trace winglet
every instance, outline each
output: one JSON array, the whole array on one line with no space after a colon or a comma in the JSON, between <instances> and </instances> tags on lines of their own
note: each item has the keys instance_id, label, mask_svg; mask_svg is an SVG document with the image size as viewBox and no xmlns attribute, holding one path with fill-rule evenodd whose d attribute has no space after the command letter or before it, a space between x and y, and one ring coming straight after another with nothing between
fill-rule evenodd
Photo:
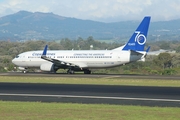
<instances>
[{"instance_id":1,"label":"winglet","mask_svg":"<svg viewBox=\"0 0 180 120\"><path fill-rule=\"evenodd\" d=\"M150 48L150 46L149 46L146 51L146 53L149 52Z\"/></svg>"},{"instance_id":2,"label":"winglet","mask_svg":"<svg viewBox=\"0 0 180 120\"><path fill-rule=\"evenodd\" d=\"M42 56L46 56L47 52L48 45L47 44L44 48Z\"/></svg>"},{"instance_id":3,"label":"winglet","mask_svg":"<svg viewBox=\"0 0 180 120\"><path fill-rule=\"evenodd\" d=\"M45 55L47 55L47 50L48 46L47 44L44 48L41 58L48 61L52 62L53 60Z\"/></svg>"}]
</instances>

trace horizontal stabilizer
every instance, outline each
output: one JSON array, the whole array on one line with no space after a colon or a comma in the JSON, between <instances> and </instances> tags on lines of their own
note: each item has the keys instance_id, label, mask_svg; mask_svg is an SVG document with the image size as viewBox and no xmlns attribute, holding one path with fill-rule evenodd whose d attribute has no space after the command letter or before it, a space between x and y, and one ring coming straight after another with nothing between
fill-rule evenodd
<instances>
[{"instance_id":1,"label":"horizontal stabilizer","mask_svg":"<svg viewBox=\"0 0 180 120\"><path fill-rule=\"evenodd\" d=\"M143 53L132 50L129 51L131 51L131 55L145 55Z\"/></svg>"}]
</instances>

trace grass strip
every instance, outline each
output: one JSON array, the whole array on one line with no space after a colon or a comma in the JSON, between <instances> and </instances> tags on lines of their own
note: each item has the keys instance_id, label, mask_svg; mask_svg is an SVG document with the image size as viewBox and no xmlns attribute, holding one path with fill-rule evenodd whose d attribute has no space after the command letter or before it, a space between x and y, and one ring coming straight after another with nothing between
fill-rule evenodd
<instances>
[{"instance_id":1,"label":"grass strip","mask_svg":"<svg viewBox=\"0 0 180 120\"><path fill-rule=\"evenodd\" d=\"M69 78L63 77L40 77L34 76L36 77L24 76L0 76L0 82L10 82L27 83L45 83L62 84L87 84L104 85L122 85L139 86L161 86L176 87L180 87L180 80L167 80L149 79L136 79L118 78Z\"/></svg>"},{"instance_id":2,"label":"grass strip","mask_svg":"<svg viewBox=\"0 0 180 120\"><path fill-rule=\"evenodd\" d=\"M155 107L135 106L113 105L103 104L85 104L63 103L52 103L30 102L18 102L0 101L0 120L86 120L90 119L97 120L179 120L180 116L180 108L164 107Z\"/></svg>"}]
</instances>

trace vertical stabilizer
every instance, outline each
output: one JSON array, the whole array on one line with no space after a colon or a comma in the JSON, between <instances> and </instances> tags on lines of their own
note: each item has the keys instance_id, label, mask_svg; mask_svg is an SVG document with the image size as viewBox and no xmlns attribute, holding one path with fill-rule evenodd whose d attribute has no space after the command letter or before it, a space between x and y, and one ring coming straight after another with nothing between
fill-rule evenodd
<instances>
[{"instance_id":1,"label":"vertical stabilizer","mask_svg":"<svg viewBox=\"0 0 180 120\"><path fill-rule=\"evenodd\" d=\"M131 37L128 42L124 47L122 50L129 50L140 51L144 51L144 47L147 39L147 35L150 21L151 17L147 16L149 17L144 17L144 18L136 30Z\"/></svg>"}]
</instances>

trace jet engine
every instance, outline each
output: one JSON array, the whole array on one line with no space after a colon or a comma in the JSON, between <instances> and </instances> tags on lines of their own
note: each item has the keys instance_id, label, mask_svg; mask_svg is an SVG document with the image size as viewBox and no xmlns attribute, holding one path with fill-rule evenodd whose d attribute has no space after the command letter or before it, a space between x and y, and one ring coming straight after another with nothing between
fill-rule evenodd
<instances>
[{"instance_id":1,"label":"jet engine","mask_svg":"<svg viewBox=\"0 0 180 120\"><path fill-rule=\"evenodd\" d=\"M26 70L26 68L22 67L18 67L18 69L22 71Z\"/></svg>"},{"instance_id":2,"label":"jet engine","mask_svg":"<svg viewBox=\"0 0 180 120\"><path fill-rule=\"evenodd\" d=\"M43 63L45 64L41 64L40 69L43 71L50 72L54 72L55 71L54 66L54 64L52 63Z\"/></svg>"}]
</instances>

